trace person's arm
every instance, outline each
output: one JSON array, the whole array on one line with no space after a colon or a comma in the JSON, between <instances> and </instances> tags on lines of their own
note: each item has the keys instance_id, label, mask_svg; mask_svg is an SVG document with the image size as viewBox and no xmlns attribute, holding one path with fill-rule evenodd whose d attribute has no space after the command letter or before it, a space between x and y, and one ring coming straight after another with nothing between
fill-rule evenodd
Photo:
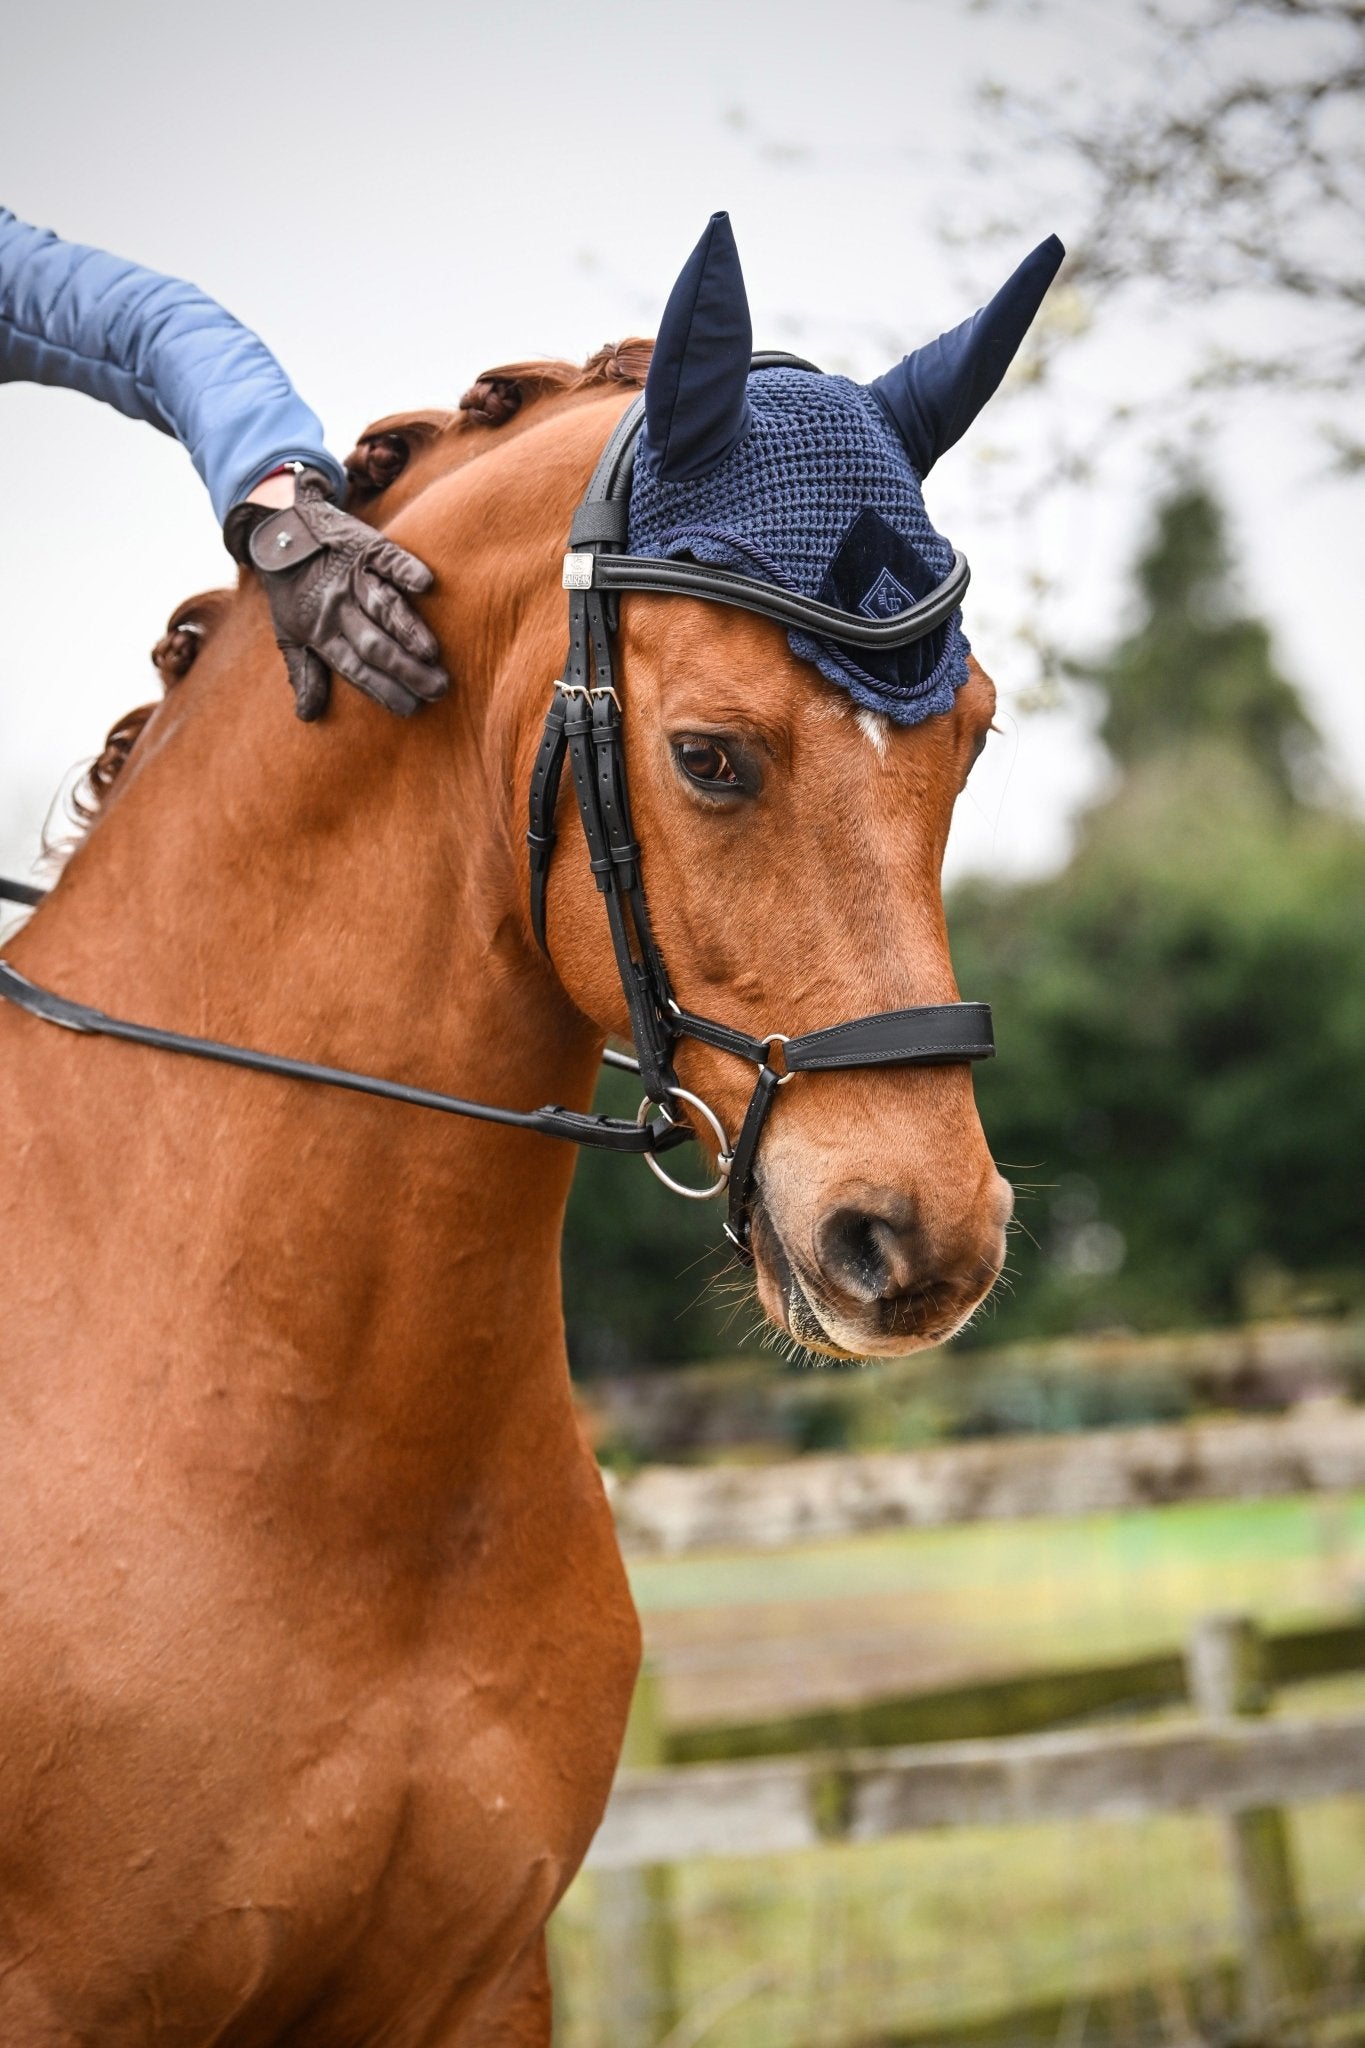
<instances>
[{"instance_id":1,"label":"person's arm","mask_svg":"<svg viewBox=\"0 0 1365 2048\"><path fill-rule=\"evenodd\" d=\"M344 471L324 445L322 426L261 340L198 287L23 223L0 207L0 381L29 381L79 390L172 435L184 445L208 489L219 523L281 463L297 459L326 477L335 498L345 491Z\"/></svg>"},{"instance_id":2,"label":"person's arm","mask_svg":"<svg viewBox=\"0 0 1365 2048\"><path fill-rule=\"evenodd\" d=\"M301 718L316 719L326 707L332 669L394 711L407 715L449 688L435 638L408 601L434 581L423 564L332 504L345 493L345 473L323 445L322 426L260 339L197 287L28 225L0 206L0 382L27 381L79 390L180 439L205 483L232 554L261 577Z\"/></svg>"}]
</instances>

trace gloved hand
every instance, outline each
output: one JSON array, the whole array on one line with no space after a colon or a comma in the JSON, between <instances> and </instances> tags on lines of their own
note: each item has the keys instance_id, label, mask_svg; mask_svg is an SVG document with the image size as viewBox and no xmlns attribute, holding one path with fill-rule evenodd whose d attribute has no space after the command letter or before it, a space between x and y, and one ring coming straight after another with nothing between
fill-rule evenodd
<instances>
[{"instance_id":1,"label":"gloved hand","mask_svg":"<svg viewBox=\"0 0 1365 2048\"><path fill-rule=\"evenodd\" d=\"M300 720L316 720L327 709L331 669L394 712L409 717L421 704L443 697L449 686L435 637L406 599L431 588L434 576L420 561L329 501L325 477L306 469L297 476L294 505L278 510L250 502L233 508L224 527L225 542L236 559L255 568L264 584Z\"/></svg>"}]
</instances>

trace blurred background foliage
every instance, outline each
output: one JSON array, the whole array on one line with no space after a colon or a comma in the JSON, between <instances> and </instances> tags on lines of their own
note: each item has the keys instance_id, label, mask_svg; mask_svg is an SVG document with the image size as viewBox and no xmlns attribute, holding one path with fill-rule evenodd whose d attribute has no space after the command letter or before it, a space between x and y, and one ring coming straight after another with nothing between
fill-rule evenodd
<instances>
[{"instance_id":1,"label":"blurred background foliage","mask_svg":"<svg viewBox=\"0 0 1365 2048\"><path fill-rule=\"evenodd\" d=\"M1250 534L1292 482L1266 422L1294 422L1294 455L1323 481L1360 475L1365 247L1365 7L1355 0L1158 0L1106 17L1108 63L1090 63L1095 14L1079 0L976 0L981 36L969 161L946 199L938 233L950 248L1017 252L1055 209L1066 224L1068 265L994 414L1026 426L1011 457L987 449L971 480L972 517L1001 524L1028 586L1012 632L1000 634L986 578L973 615L1001 662L1006 707L1089 709L1110 764L1109 780L1077 820L1066 863L1040 881L978 876L954 889L947 905L959 985L994 1004L1000 1057L975 1075L988 1140L1019 1191L1008 1272L960 1348L1071 1334L1167 1330L1358 1308L1365 1296L1357 1181L1365 1128L1365 832L1331 752L1236 571L1215 475ZM703 1360L763 1341L751 1291L726 1268L714 1207L677 1203L644 1175L585 1157L571 1206L564 1261L571 1356L580 1377ZM1085 527L1134 493L1153 502L1121 630L1083 661L1060 606L1071 572L1063 503ZM1009 36L1023 21L1068 52L1061 72L1040 85ZM1257 448L1256 499L1245 499L1233 443ZM1114 343L1146 333L1140 360ZM618 1076L610 1100L633 1111Z\"/></svg>"},{"instance_id":2,"label":"blurred background foliage","mask_svg":"<svg viewBox=\"0 0 1365 2048\"><path fill-rule=\"evenodd\" d=\"M977 880L957 891L949 914L959 979L995 1002L1002 1056L979 1076L979 1103L993 1147L1020 1186L1014 1289L982 1326L989 1337L1115 1326L1143 1329L1348 1304L1361 1293L1358 1164L1365 1135L1365 916L1365 832L1336 793L1322 744L1292 684L1277 669L1265 627L1239 607L1217 502L1192 478L1163 503L1137 570L1138 620L1109 655L1075 672L1102 705L1100 731L1115 768L1109 793L1081 820L1071 861L1059 875L1020 889Z\"/></svg>"},{"instance_id":3,"label":"blurred background foliage","mask_svg":"<svg viewBox=\"0 0 1365 2048\"><path fill-rule=\"evenodd\" d=\"M1265 576L1267 534L1283 564L1296 489L1313 493L1321 531L1365 467L1360 370L1365 358L1365 7L1360 0L1154 0L1102 13L1080 0L972 0L982 70L969 176L946 199L938 231L972 263L993 242L1012 255L1057 217L1070 260L970 475L946 529L1004 537L980 556L970 621L1001 688L1001 728L1093 730L1108 761L1051 872L1027 880L996 865L953 888L947 906L960 987L993 1002L1001 1056L975 1073L987 1139L1019 1191L1006 1281L948 1353L880 1363L875 1373L782 1371L764 1352L752 1294L725 1271L717 1214L589 1157L574 1192L565 1262L571 1349L586 1425L623 1492L656 1463L727 1466L716 1498L800 1453L933 1449L916 1470L929 1490L960 1471L972 1514L1001 1511L984 1475L1044 1471L1052 1520L987 1520L770 1549L631 1559L648 1655L671 1726L730 1755L716 1729L744 1714L813 1715L812 1745L866 1741L866 1717L829 1734L829 1703L948 1692L955 1733L998 1677L1167 1646L1216 1610L1277 1625L1362 1614L1362 1507L1337 1460L1365 1393L1365 1274L1357 1181L1365 1129L1365 827L1347 795L1353 726L1338 672L1354 636L1333 626L1286 673L1264 618L1273 594L1239 575L1230 529ZM1286 1887L1273 1914L1249 1911L1221 1815L976 1830L653 1872L676 1919L676 1973L650 2039L738 2048L853 2041L861 2048L1088 2048L1301 2048L1362 2043L1364 1808L1357 1797L1282 1811ZM557 1916L566 2044L637 2039L591 2028L618 1953L600 1939L614 1909L585 1879ZM1091 537L1122 504L1129 590L1106 584L1097 645L1071 594L1093 586ZM1235 1441L1238 1497L1165 1504L1162 1478ZM1312 2001L1259 1997L1256 1973L1301 1915ZM1133 1512L1065 1514L1067 1486L1093 1502L1098 1472L1131 1455L1142 1478ZM1037 89L1009 36L1023 22L1061 35L1072 71ZM1365 1697L1360 1671L1285 1699L1286 1710L1340 1714ZM1255 1499L1283 1454L1300 1499ZM1324 549L1301 579L1296 626L1325 584ZM855 1497L863 1467L833 1458L820 1473ZM1331 1453L1313 1481L1297 1450L1317 1430ZM1106 1431L1062 1447L1037 1436Z\"/></svg>"},{"instance_id":4,"label":"blurred background foliage","mask_svg":"<svg viewBox=\"0 0 1365 2048\"><path fill-rule=\"evenodd\" d=\"M1131 628L1108 652L1069 666L1069 686L1094 698L1113 771L1107 790L1078 823L1072 857L1060 874L1020 885L973 878L950 897L949 919L960 986L994 1002L1001 1057L977 1071L978 1097L991 1146L1020 1191L1008 1274L966 1342L1110 1329L1148 1330L1356 1305L1365 1294L1357 1188L1365 1136L1365 831L1336 787L1327 750L1292 682L1278 668L1267 629L1241 599L1219 505L1204 479L1187 473L1160 504L1135 571ZM580 1374L673 1363L733 1351L759 1320L743 1285L726 1282L715 1207L675 1202L647 1176L586 1156L571 1204L565 1263L571 1350Z\"/></svg>"}]
</instances>

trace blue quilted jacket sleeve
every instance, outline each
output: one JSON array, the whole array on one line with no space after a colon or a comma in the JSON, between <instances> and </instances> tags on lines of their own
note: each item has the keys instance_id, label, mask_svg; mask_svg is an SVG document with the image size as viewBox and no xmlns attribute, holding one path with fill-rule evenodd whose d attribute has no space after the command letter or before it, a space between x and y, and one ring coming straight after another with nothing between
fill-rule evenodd
<instances>
[{"instance_id":1,"label":"blue quilted jacket sleeve","mask_svg":"<svg viewBox=\"0 0 1365 2048\"><path fill-rule=\"evenodd\" d=\"M23 380L80 390L172 435L185 446L207 487L218 521L282 460L304 460L330 477L338 497L345 488L344 472L324 447L321 423L295 391L280 365L259 338L193 284L156 273L94 248L65 242L50 231L28 226L0 206L0 382Z\"/></svg>"}]
</instances>

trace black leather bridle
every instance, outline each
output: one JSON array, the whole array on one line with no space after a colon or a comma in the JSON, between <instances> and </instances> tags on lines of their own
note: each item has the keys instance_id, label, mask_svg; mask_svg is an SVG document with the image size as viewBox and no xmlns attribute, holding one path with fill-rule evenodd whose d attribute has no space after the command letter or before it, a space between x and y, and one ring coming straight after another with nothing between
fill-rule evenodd
<instances>
[{"instance_id":1,"label":"black leather bridle","mask_svg":"<svg viewBox=\"0 0 1365 2048\"><path fill-rule=\"evenodd\" d=\"M562 771L568 761L594 878L603 897L635 1051L633 1057L607 1049L605 1063L639 1073L645 1096L635 1121L572 1111L553 1105L522 1112L121 1019L37 986L0 959L0 999L65 1028L532 1131L598 1149L642 1155L669 1187L694 1199L728 1191L727 1235L741 1258L752 1260L750 1210L758 1145L777 1090L798 1073L869 1066L958 1064L995 1053L989 1006L968 1001L882 1012L792 1037L776 1030L761 1038L680 1007L652 932L631 822L614 645L619 592L685 595L731 605L847 646L888 650L923 638L945 622L962 602L970 571L958 553L946 578L926 597L888 620L840 610L721 567L625 554L635 450L645 413L642 396L617 421L573 521L562 579L569 594L569 645L563 674L555 684L531 781L529 829L531 922L537 942L547 952L546 897ZM733 1148L715 1112L676 1081L673 1053L685 1037L751 1062L759 1071ZM698 1110L718 1140L718 1173L715 1185L698 1191L673 1181L655 1157L696 1135L674 1106L681 1101ZM34 905L45 892L0 878L0 898ZM752 367L816 367L790 355L755 355Z\"/></svg>"},{"instance_id":2,"label":"black leather bridle","mask_svg":"<svg viewBox=\"0 0 1365 2048\"><path fill-rule=\"evenodd\" d=\"M720 1140L719 1179L709 1190L683 1189L649 1160L666 1184L688 1195L728 1192L726 1232L740 1257L750 1259L750 1209L758 1144L778 1088L801 1071L883 1065L960 1063L988 1057L995 1051L988 1005L959 1003L881 1012L793 1037L776 1030L761 1038L687 1010L678 1003L651 927L629 802L614 646L619 592L685 595L734 606L840 644L869 649L894 649L925 637L948 620L961 603L969 578L967 562L957 553L947 577L925 598L890 619L877 620L831 607L735 571L702 563L626 555L634 457L645 414L643 396L626 409L608 441L572 525L563 581L569 593L570 629L567 660L547 714L530 792L531 917L536 940L546 951L546 883L556 839L557 797L567 758L596 885L603 896L646 1101L668 1111L679 1096L704 1113ZM727 1150L718 1118L678 1085L672 1057L682 1038L704 1043L756 1065L757 1077L734 1148ZM755 355L752 368L790 367L814 372L814 365L783 353Z\"/></svg>"}]
</instances>

